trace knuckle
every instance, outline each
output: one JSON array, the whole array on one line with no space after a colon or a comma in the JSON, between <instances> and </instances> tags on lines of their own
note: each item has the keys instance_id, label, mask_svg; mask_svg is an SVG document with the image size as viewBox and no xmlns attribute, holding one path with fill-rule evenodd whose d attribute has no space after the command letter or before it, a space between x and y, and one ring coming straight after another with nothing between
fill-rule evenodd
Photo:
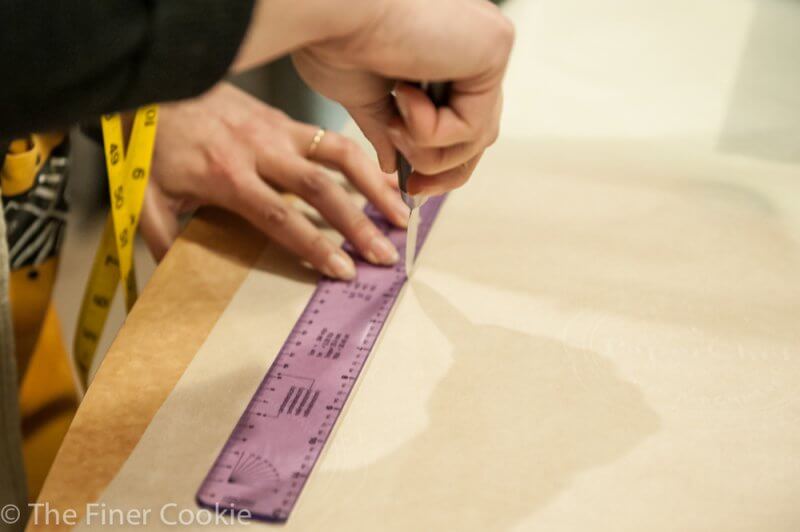
<instances>
[{"instance_id":1,"label":"knuckle","mask_svg":"<svg viewBox=\"0 0 800 532\"><path fill-rule=\"evenodd\" d=\"M515 28L512 21L500 13L495 31L495 39L500 48L504 51L504 55L508 55L513 46L515 38Z\"/></svg>"},{"instance_id":2,"label":"knuckle","mask_svg":"<svg viewBox=\"0 0 800 532\"><path fill-rule=\"evenodd\" d=\"M321 232L317 232L314 236L310 238L306 246L306 258L314 263L323 263L330 252L331 245Z\"/></svg>"},{"instance_id":3,"label":"knuckle","mask_svg":"<svg viewBox=\"0 0 800 532\"><path fill-rule=\"evenodd\" d=\"M308 172L300 177L300 185L302 196L312 198L323 196L330 190L332 183L322 171Z\"/></svg>"},{"instance_id":4,"label":"knuckle","mask_svg":"<svg viewBox=\"0 0 800 532\"><path fill-rule=\"evenodd\" d=\"M515 29L512 22L498 10L494 11L492 19L486 26L487 30L486 36L487 44L491 42L492 46L486 48L488 54L486 60L493 70L498 70L506 65L512 50L515 38Z\"/></svg>"},{"instance_id":5,"label":"knuckle","mask_svg":"<svg viewBox=\"0 0 800 532\"><path fill-rule=\"evenodd\" d=\"M309 248L312 250L319 250L327 248L327 241L321 233L317 232L309 241Z\"/></svg>"},{"instance_id":6,"label":"knuckle","mask_svg":"<svg viewBox=\"0 0 800 532\"><path fill-rule=\"evenodd\" d=\"M373 232L375 230L374 226L368 217L360 211L353 217L350 223L351 230L356 236Z\"/></svg>"},{"instance_id":7,"label":"knuckle","mask_svg":"<svg viewBox=\"0 0 800 532\"><path fill-rule=\"evenodd\" d=\"M235 178L235 166L233 158L228 150L221 146L215 145L205 146L205 157L208 167L209 173L227 181L233 181Z\"/></svg>"},{"instance_id":8,"label":"knuckle","mask_svg":"<svg viewBox=\"0 0 800 532\"><path fill-rule=\"evenodd\" d=\"M252 140L258 138L260 131L260 125L258 121L251 117L243 121L235 127L234 134L238 137L247 140Z\"/></svg>"},{"instance_id":9,"label":"knuckle","mask_svg":"<svg viewBox=\"0 0 800 532\"><path fill-rule=\"evenodd\" d=\"M425 128L417 127L412 123L409 128L409 134L414 142L422 146L430 146L436 139L436 131L432 128Z\"/></svg>"},{"instance_id":10,"label":"knuckle","mask_svg":"<svg viewBox=\"0 0 800 532\"><path fill-rule=\"evenodd\" d=\"M206 175L210 177L215 187L219 187L220 193L220 197L225 197L232 201L239 201L247 198L247 186L237 169L236 161L230 150L220 145L213 145L205 148L205 159Z\"/></svg>"},{"instance_id":11,"label":"knuckle","mask_svg":"<svg viewBox=\"0 0 800 532\"><path fill-rule=\"evenodd\" d=\"M289 209L287 206L275 203L264 207L261 214L266 225L273 227L284 227L288 224L289 218Z\"/></svg>"},{"instance_id":12,"label":"knuckle","mask_svg":"<svg viewBox=\"0 0 800 532\"><path fill-rule=\"evenodd\" d=\"M262 118L267 121L272 122L285 122L290 120L289 116L286 113L279 109L264 105L260 109Z\"/></svg>"},{"instance_id":13,"label":"knuckle","mask_svg":"<svg viewBox=\"0 0 800 532\"><path fill-rule=\"evenodd\" d=\"M471 175L472 167L469 162L459 165L459 173L457 177L453 183L453 189L459 188L465 185L468 181Z\"/></svg>"},{"instance_id":14,"label":"knuckle","mask_svg":"<svg viewBox=\"0 0 800 532\"><path fill-rule=\"evenodd\" d=\"M491 146L491 145L495 144L499 137L500 131L499 125L494 125L490 131L487 141L487 146Z\"/></svg>"},{"instance_id":15,"label":"knuckle","mask_svg":"<svg viewBox=\"0 0 800 532\"><path fill-rule=\"evenodd\" d=\"M340 162L346 164L352 161L358 155L358 148L353 141L344 137L337 136L335 145L336 155Z\"/></svg>"},{"instance_id":16,"label":"knuckle","mask_svg":"<svg viewBox=\"0 0 800 532\"><path fill-rule=\"evenodd\" d=\"M359 211L358 215L351 221L353 234L356 239L368 237L378 232L378 230L369 219L363 213Z\"/></svg>"},{"instance_id":17,"label":"knuckle","mask_svg":"<svg viewBox=\"0 0 800 532\"><path fill-rule=\"evenodd\" d=\"M437 155L430 153L418 153L413 159L409 159L415 171L425 175L430 175L438 173L441 169L442 164L441 155Z\"/></svg>"}]
</instances>

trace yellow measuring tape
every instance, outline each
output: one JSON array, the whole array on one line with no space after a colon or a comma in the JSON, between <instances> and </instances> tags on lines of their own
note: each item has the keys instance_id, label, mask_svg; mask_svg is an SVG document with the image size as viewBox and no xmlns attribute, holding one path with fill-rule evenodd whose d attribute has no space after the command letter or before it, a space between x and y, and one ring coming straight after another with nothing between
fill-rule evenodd
<instances>
[{"instance_id":1,"label":"yellow measuring tape","mask_svg":"<svg viewBox=\"0 0 800 532\"><path fill-rule=\"evenodd\" d=\"M158 120L158 106L151 105L140 108L136 112L127 151L124 146L122 121L119 114L104 115L101 119L105 158L109 184L111 208L94 261L81 306L74 343L75 361L81 381L85 387L95 354L120 278L125 291L126 307L129 312L136 300L138 294L133 257L133 245L149 176Z\"/></svg>"}]
</instances>

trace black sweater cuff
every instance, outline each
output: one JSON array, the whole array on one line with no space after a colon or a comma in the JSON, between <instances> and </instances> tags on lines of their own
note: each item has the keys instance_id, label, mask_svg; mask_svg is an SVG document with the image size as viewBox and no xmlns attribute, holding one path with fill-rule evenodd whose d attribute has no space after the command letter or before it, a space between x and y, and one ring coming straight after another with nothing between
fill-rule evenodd
<instances>
[{"instance_id":1,"label":"black sweater cuff","mask_svg":"<svg viewBox=\"0 0 800 532\"><path fill-rule=\"evenodd\" d=\"M134 106L147 102L175 100L197 95L208 89L225 76L234 59L248 27L254 0L156 0L153 5L149 51L143 57L139 72L141 83L137 94L128 95Z\"/></svg>"},{"instance_id":2,"label":"black sweater cuff","mask_svg":"<svg viewBox=\"0 0 800 532\"><path fill-rule=\"evenodd\" d=\"M196 96L208 89L225 75L233 61L250 22L254 0L4 0L4 14L0 19L0 114L0 140L35 131L68 127L76 122L95 119L103 113L127 110L149 103L162 102Z\"/></svg>"}]
</instances>

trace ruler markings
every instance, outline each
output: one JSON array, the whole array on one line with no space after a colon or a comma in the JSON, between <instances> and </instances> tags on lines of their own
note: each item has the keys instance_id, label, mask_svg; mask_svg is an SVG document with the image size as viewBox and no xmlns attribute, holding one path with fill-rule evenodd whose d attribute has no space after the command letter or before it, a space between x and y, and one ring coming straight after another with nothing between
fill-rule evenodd
<instances>
[{"instance_id":1,"label":"ruler markings","mask_svg":"<svg viewBox=\"0 0 800 532\"><path fill-rule=\"evenodd\" d=\"M301 493L309 474L317 461L406 280L402 255L397 266L390 268L371 265L354 256L358 273L356 281L346 282L322 279L234 429L197 493L197 502L203 506L235 512L246 510L255 518L276 522L287 520ZM423 206L417 249L418 253L445 198L434 197ZM393 227L369 204L365 212L404 254L405 231ZM353 250L345 244L345 249L353 255Z\"/></svg>"}]
</instances>

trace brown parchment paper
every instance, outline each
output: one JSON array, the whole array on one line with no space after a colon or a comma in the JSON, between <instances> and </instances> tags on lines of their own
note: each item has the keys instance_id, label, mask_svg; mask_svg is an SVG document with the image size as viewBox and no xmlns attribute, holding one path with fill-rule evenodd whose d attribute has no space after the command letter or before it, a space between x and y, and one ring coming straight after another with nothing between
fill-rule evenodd
<instances>
[{"instance_id":1,"label":"brown parchment paper","mask_svg":"<svg viewBox=\"0 0 800 532\"><path fill-rule=\"evenodd\" d=\"M132 451L144 430L179 378L256 259L265 242L249 225L231 215L207 208L191 222L154 274L125 323L102 365L75 418L49 475L39 500L47 503L60 514L72 508L81 516L87 504L96 500ZM67 528L54 519L47 522L31 523L30 530Z\"/></svg>"}]
</instances>

